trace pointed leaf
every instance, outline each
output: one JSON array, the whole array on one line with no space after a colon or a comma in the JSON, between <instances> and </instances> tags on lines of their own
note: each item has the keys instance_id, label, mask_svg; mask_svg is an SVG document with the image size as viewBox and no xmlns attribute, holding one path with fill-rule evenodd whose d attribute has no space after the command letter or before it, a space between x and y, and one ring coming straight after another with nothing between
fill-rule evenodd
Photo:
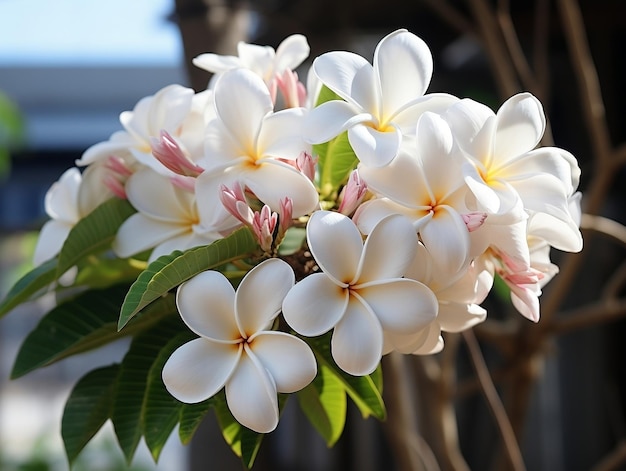
<instances>
[{"instance_id":1,"label":"pointed leaf","mask_svg":"<svg viewBox=\"0 0 626 471\"><path fill-rule=\"evenodd\" d=\"M191 332L181 332L173 338L161 349L148 374L146 392L143 408L143 429L146 444L151 452L156 463L162 450L172 431L179 421L183 403L171 396L167 390L162 380L162 369L169 357L177 348L195 337Z\"/></svg>"},{"instance_id":2,"label":"pointed leaf","mask_svg":"<svg viewBox=\"0 0 626 471\"><path fill-rule=\"evenodd\" d=\"M129 463L132 459L138 445L143 432L142 426L143 422L142 412L148 381L148 374L162 347L174 336L178 333L186 330L178 316L164 320L151 329L135 337L121 364L118 381L118 386L115 394L113 412L111 417L120 447Z\"/></svg>"},{"instance_id":3,"label":"pointed leaf","mask_svg":"<svg viewBox=\"0 0 626 471\"><path fill-rule=\"evenodd\" d=\"M373 380L372 375L358 376L353 376L340 369L333 360L330 350L330 342L332 332L319 337L305 339L314 352L319 364L327 366L342 382L346 391L355 403L365 419L371 414L380 420L385 420L386 416L386 411L379 385L378 386L377 372L371 373L375 376Z\"/></svg>"},{"instance_id":4,"label":"pointed leaf","mask_svg":"<svg viewBox=\"0 0 626 471\"><path fill-rule=\"evenodd\" d=\"M183 404L180 413L179 436L182 444L186 445L190 442L201 423L216 401L216 395L214 397L196 404Z\"/></svg>"},{"instance_id":5,"label":"pointed leaf","mask_svg":"<svg viewBox=\"0 0 626 471\"><path fill-rule=\"evenodd\" d=\"M15 285L10 289L5 298L0 305L0 317L6 314L21 303L34 299L40 295L56 280L57 259L55 258L46 262L27 273L15 283Z\"/></svg>"},{"instance_id":6,"label":"pointed leaf","mask_svg":"<svg viewBox=\"0 0 626 471\"><path fill-rule=\"evenodd\" d=\"M177 251L169 255L162 256L150 264L139 276L128 292L123 304L118 325L119 330L123 328L130 319L149 304L192 277L199 273L232 261L253 255L257 251L258 243L248 228L241 228L230 235L209 245L195 248L182 252Z\"/></svg>"},{"instance_id":7,"label":"pointed leaf","mask_svg":"<svg viewBox=\"0 0 626 471\"><path fill-rule=\"evenodd\" d=\"M128 289L128 285L119 285L108 289L88 291L67 302L60 305L51 310L28 335L22 344L16 358L11 375L12 378L17 378L36 369L50 364L59 360L100 346L148 328L166 316L176 313L174 296L167 296L151 306L139 316L122 332L117 332L117 321L120 306Z\"/></svg>"},{"instance_id":8,"label":"pointed leaf","mask_svg":"<svg viewBox=\"0 0 626 471\"><path fill-rule=\"evenodd\" d=\"M71 465L81 451L111 415L114 398L113 390L115 390L119 371L119 364L93 370L80 379L73 389L66 403L62 420L61 431L68 460Z\"/></svg>"},{"instance_id":9,"label":"pointed leaf","mask_svg":"<svg viewBox=\"0 0 626 471\"><path fill-rule=\"evenodd\" d=\"M64 243L58 258L57 277L59 277L86 256L103 250L109 247L122 223L136 211L127 200L112 198L103 203L82 219L73 227Z\"/></svg>"},{"instance_id":10,"label":"pointed leaf","mask_svg":"<svg viewBox=\"0 0 626 471\"><path fill-rule=\"evenodd\" d=\"M346 392L342 382L328 366L320 365L316 378L310 385L297 393L298 400L301 408L311 423L324 439L329 447L333 446L341 436L345 424L347 405Z\"/></svg>"}]
</instances>

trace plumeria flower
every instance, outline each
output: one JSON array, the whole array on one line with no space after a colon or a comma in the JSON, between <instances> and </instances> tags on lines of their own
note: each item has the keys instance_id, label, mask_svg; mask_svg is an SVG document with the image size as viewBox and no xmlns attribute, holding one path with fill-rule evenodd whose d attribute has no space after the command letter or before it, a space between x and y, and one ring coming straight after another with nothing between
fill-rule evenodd
<instances>
[{"instance_id":1,"label":"plumeria flower","mask_svg":"<svg viewBox=\"0 0 626 471\"><path fill-rule=\"evenodd\" d=\"M461 170L463 159L456 148L451 130L445 121L437 114L426 112L420 117L417 126L416 150L403 150L387 167L377 168L365 166L359 167L359 173L372 192L379 197L362 204L355 215L355 220L362 232L368 233L381 218L394 213L401 213L410 219L424 244L446 271L455 274L470 261L470 234L463 216L469 213L468 202L472 199Z\"/></svg>"},{"instance_id":2,"label":"plumeria flower","mask_svg":"<svg viewBox=\"0 0 626 471\"><path fill-rule=\"evenodd\" d=\"M459 145L473 164L473 169L466 165L466 181L480 202L490 213L501 214L522 209L532 212L541 213L545 223L558 225L561 229L549 242L561 250L576 252L582 249L582 236L569 211L568 201L578 186L580 171L575 158L567 151L554 147L541 147L535 150L545 131L546 122L541 103L530 93L520 93L508 99L495 114L486 106L468 99L461 100L444 113Z\"/></svg>"},{"instance_id":3,"label":"plumeria flower","mask_svg":"<svg viewBox=\"0 0 626 471\"><path fill-rule=\"evenodd\" d=\"M309 248L321 271L307 276L290 290L283 303L283 314L287 322L296 332L306 336L318 336L334 328L331 343L332 356L339 367L351 375L363 375L372 373L380 362L383 351L383 332L402 333L415 333L437 315L437 300L432 291L418 281L402 278L415 255L417 244L417 237L409 221L397 214L384 219L374 228L364 243L360 232L350 218L337 212L319 211L312 214L307 226L307 239Z\"/></svg>"},{"instance_id":4,"label":"plumeria flower","mask_svg":"<svg viewBox=\"0 0 626 471\"><path fill-rule=\"evenodd\" d=\"M222 237L222 231L226 232L237 225L235 219L225 220L222 226L212 226L202 224L197 208L195 194L172 184L169 179L148 168L143 168L132 175L127 181L126 190L128 199L138 212L130 216L120 227L113 244L113 249L119 257L128 257L153 248L149 261L177 250L184 250L202 245L206 245Z\"/></svg>"},{"instance_id":5,"label":"plumeria flower","mask_svg":"<svg viewBox=\"0 0 626 471\"><path fill-rule=\"evenodd\" d=\"M84 176L78 168L73 167L65 171L58 180L50 187L45 196L44 206L46 213L50 218L43 226L40 231L38 240L35 248L33 260L34 265L38 265L52 258L58 254L71 230L79 221L99 205L113 196L113 192L108 190L101 179L93 177L98 175L93 172L85 172Z\"/></svg>"},{"instance_id":6,"label":"plumeria flower","mask_svg":"<svg viewBox=\"0 0 626 471\"><path fill-rule=\"evenodd\" d=\"M441 112L458 99L446 94L424 95L431 79L433 66L431 53L427 46L419 37L401 28L383 38L377 46L374 55L373 66L361 56L346 51L335 51L324 54L313 61L313 69L319 80L342 99L329 101L312 110L307 119L306 138L313 143L324 143L347 130L350 144L362 164L375 167L385 166L397 155L404 134L414 135L416 120L425 111Z\"/></svg>"},{"instance_id":7,"label":"plumeria flower","mask_svg":"<svg viewBox=\"0 0 626 471\"><path fill-rule=\"evenodd\" d=\"M295 168L293 163L304 150L310 152L310 146L303 141L301 136L304 108L294 108L273 112L273 105L268 90L260 79L247 69L236 69L224 73L216 85L214 96L217 117L207 125L205 137L205 157L197 163L206 170L197 179L197 191L200 212L207 221L220 219L220 208L213 202L218 201L222 184L230 188L236 183L246 186L261 201L276 211L285 197L291 199L293 204L293 216L298 217L309 213L317 207L319 198L313 183L308 178Z\"/></svg>"},{"instance_id":8,"label":"plumeria flower","mask_svg":"<svg viewBox=\"0 0 626 471\"><path fill-rule=\"evenodd\" d=\"M317 369L315 358L307 344L298 338L283 332L271 330L272 325L281 308L282 301L295 280L293 271L287 263L278 259L268 259L255 267L243 278L236 292L224 275L215 271L203 272L181 285L177 292L177 304L181 317L188 327L201 337L178 348L170 357L163 368L162 375L165 386L174 397L185 403L196 403L212 397L224 387L228 408L239 423L259 433L268 433L275 429L279 420L277 393L292 393L304 388L314 379Z\"/></svg>"},{"instance_id":9,"label":"plumeria flower","mask_svg":"<svg viewBox=\"0 0 626 471\"><path fill-rule=\"evenodd\" d=\"M223 73L236 68L244 68L250 70L257 75L268 85L277 76L282 76L286 70L294 70L308 57L310 50L306 37L300 34L294 34L283 40L276 50L271 47L239 42L237 46L238 56L231 56L208 53L201 54L192 60L194 65L215 74L211 84Z\"/></svg>"},{"instance_id":10,"label":"plumeria flower","mask_svg":"<svg viewBox=\"0 0 626 471\"><path fill-rule=\"evenodd\" d=\"M109 140L97 144L86 150L77 164L82 166L106 159L112 155L122 158L129 164L137 162L169 176L171 171L152 155L152 139L159 139L163 131L167 132L170 139L174 141L193 162L203 154L203 130L207 120L212 116L211 109L212 92L208 91L196 95L192 89L178 85L170 85L160 90L154 95L142 98L131 111L126 111L120 114L120 121L124 129L113 134Z\"/></svg>"}]
</instances>

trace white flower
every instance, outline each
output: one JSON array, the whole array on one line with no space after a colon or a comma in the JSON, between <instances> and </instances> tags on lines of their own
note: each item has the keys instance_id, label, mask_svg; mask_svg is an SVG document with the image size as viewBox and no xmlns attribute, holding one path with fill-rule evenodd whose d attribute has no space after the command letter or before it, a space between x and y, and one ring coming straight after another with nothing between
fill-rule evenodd
<instances>
[{"instance_id":1,"label":"white flower","mask_svg":"<svg viewBox=\"0 0 626 471\"><path fill-rule=\"evenodd\" d=\"M466 168L466 181L481 204L491 213L504 214L522 208L530 212L541 213L540 218L547 224L558 225L560 229L547 241L560 250L578 252L582 247L582 238L578 227L569 211L569 200L578 186L580 171L575 158L567 151L554 147L543 147L535 149L543 135L546 123L541 103L529 93L520 93L508 99L495 115L488 107L468 99L462 100L448 109L445 116L451 127L458 144L474 164L474 169Z\"/></svg>"},{"instance_id":2,"label":"white flower","mask_svg":"<svg viewBox=\"0 0 626 471\"><path fill-rule=\"evenodd\" d=\"M437 301L433 293L418 281L402 278L416 251L417 237L410 223L403 217L396 215L386 218L374 228L364 244L360 232L348 217L336 212L318 211L311 216L307 226L307 239L310 250L322 272L309 275L291 289L283 302L283 314L288 324L297 332L306 336L318 336L334 328L331 343L332 356L340 368L353 375L364 375L373 372L380 361L383 351L383 331L413 333L429 323L437 314Z\"/></svg>"},{"instance_id":3,"label":"white flower","mask_svg":"<svg viewBox=\"0 0 626 471\"><path fill-rule=\"evenodd\" d=\"M403 149L389 165L383 168L359 167L359 173L372 192L380 197L366 202L360 206L355 216L355 221L363 233L368 233L381 218L394 213L401 213L410 219L424 244L444 270L453 276L469 263L470 249L470 235L462 215L468 212L467 203L472 195L464 181L461 166L465 159L456 151L452 133L446 122L437 114L426 112L419 118L416 134L416 146L414 150Z\"/></svg>"},{"instance_id":4,"label":"white flower","mask_svg":"<svg viewBox=\"0 0 626 471\"><path fill-rule=\"evenodd\" d=\"M347 129L349 141L356 155L363 164L376 167L387 165L398 153L403 135L413 135L418 117L425 111L441 112L458 99L448 94L432 94L423 96L431 80L433 64L430 50L422 40L408 31L401 29L388 35L377 45L374 55L373 66L364 58L353 53L342 51L329 52L315 59L313 69L320 81L344 100L334 100L327 102L312 110L307 119L306 138L313 143L327 142Z\"/></svg>"},{"instance_id":5,"label":"white flower","mask_svg":"<svg viewBox=\"0 0 626 471\"><path fill-rule=\"evenodd\" d=\"M293 216L298 217L314 211L318 204L318 194L312 182L292 165L280 160L295 161L303 151L310 151L310 146L303 141L301 135L304 108L292 108L273 113L273 102L262 80L246 69L234 69L222 75L215 87L214 99L217 118L208 124L205 136L205 157L197 163L206 170L198 178L196 187L200 211L206 221L217 220L224 211L217 206L222 185L232 188L236 182L248 188L256 197L275 211L279 208L282 200L289 197L293 202Z\"/></svg>"},{"instance_id":6,"label":"white flower","mask_svg":"<svg viewBox=\"0 0 626 471\"><path fill-rule=\"evenodd\" d=\"M148 168L143 168L130 176L126 184L126 192L129 202L139 211L131 216L120 226L113 244L113 249L119 257L128 257L154 247L149 259L150 262L162 255L166 255L176 250L184 250L202 245L206 245L222 237L221 232L236 226L238 222L234 218L225 220L222 226L212 226L202 224L196 205L196 197L193 193L173 185L168 178L161 175Z\"/></svg>"},{"instance_id":7,"label":"white flower","mask_svg":"<svg viewBox=\"0 0 626 471\"><path fill-rule=\"evenodd\" d=\"M237 46L238 56L231 56L208 53L201 54L193 59L193 64L202 69L215 73L217 77L224 72L237 68L249 69L261 78L267 85L277 75L281 75L286 70L292 70L296 68L308 57L310 50L306 37L300 34L294 34L284 39L275 51L272 47L239 42Z\"/></svg>"},{"instance_id":8,"label":"white flower","mask_svg":"<svg viewBox=\"0 0 626 471\"><path fill-rule=\"evenodd\" d=\"M277 393L296 392L310 383L316 375L317 369L314 355L306 343L290 334L271 330L272 323L279 312L284 296L294 283L294 274L288 264L278 259L269 259L252 269L241 282L236 293L224 275L215 271L204 272L179 286L177 294L177 303L183 322L200 337L178 348L166 362L162 374L164 384L173 396L182 402L195 403L210 398L224 387L228 406L235 419L245 426L259 433L268 433L277 427L279 416Z\"/></svg>"}]
</instances>

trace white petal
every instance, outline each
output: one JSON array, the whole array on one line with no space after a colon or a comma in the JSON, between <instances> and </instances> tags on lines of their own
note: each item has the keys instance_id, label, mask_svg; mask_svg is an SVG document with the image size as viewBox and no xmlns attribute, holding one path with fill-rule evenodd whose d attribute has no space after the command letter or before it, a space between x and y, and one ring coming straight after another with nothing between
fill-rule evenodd
<instances>
[{"instance_id":1,"label":"white petal","mask_svg":"<svg viewBox=\"0 0 626 471\"><path fill-rule=\"evenodd\" d=\"M454 273L458 272L468 261L470 245L469 234L467 228L460 215L451 208L443 205L438 207L438 209L433 218L425 226L420 229L420 234L422 241L437 263L442 265L443 269L447 272Z\"/></svg>"},{"instance_id":2,"label":"white petal","mask_svg":"<svg viewBox=\"0 0 626 471\"><path fill-rule=\"evenodd\" d=\"M345 314L334 330L331 341L331 352L334 360L341 369L350 374L357 376L367 375L373 372L379 364L382 355L383 341L383 332L377 317L366 306L351 296Z\"/></svg>"},{"instance_id":3,"label":"white petal","mask_svg":"<svg viewBox=\"0 0 626 471\"><path fill-rule=\"evenodd\" d=\"M342 51L333 51L317 57L313 63L313 69L322 83L346 101L356 105L362 110L375 116L379 116L379 98L372 65L362 57L354 53Z\"/></svg>"},{"instance_id":4,"label":"white petal","mask_svg":"<svg viewBox=\"0 0 626 471\"><path fill-rule=\"evenodd\" d=\"M247 273L238 287L235 297L235 306L237 322L240 330L248 338L257 332L268 328L281 309L283 301L287 293L293 286L295 282L295 275L290 265L280 259L272 258L260 263Z\"/></svg>"},{"instance_id":5,"label":"white petal","mask_svg":"<svg viewBox=\"0 0 626 471\"><path fill-rule=\"evenodd\" d=\"M400 205L386 198L377 198L363 203L357 210L353 218L359 229L363 234L367 234L371 233L374 227L383 219L388 216L395 214L401 214L407 217L413 222L416 218L416 212L409 208Z\"/></svg>"},{"instance_id":6,"label":"white petal","mask_svg":"<svg viewBox=\"0 0 626 471\"><path fill-rule=\"evenodd\" d=\"M148 262L150 263L163 255L168 255L175 251L182 251L201 246L205 246L223 237L217 233L205 233L201 234L189 231L186 229L178 235L172 235L162 242L154 246L154 249L150 255Z\"/></svg>"},{"instance_id":7,"label":"white petal","mask_svg":"<svg viewBox=\"0 0 626 471\"><path fill-rule=\"evenodd\" d=\"M515 308L526 318L536 323L539 322L540 316L540 306L538 297L539 294L533 289L522 286L511 286L511 300Z\"/></svg>"},{"instance_id":8,"label":"white petal","mask_svg":"<svg viewBox=\"0 0 626 471\"><path fill-rule=\"evenodd\" d=\"M271 159L266 159L240 175L240 181L244 184L264 203L274 210L279 210L281 200L287 197L293 201L293 217L303 216L313 211L319 205L319 194L309 179L290 165Z\"/></svg>"},{"instance_id":9,"label":"white petal","mask_svg":"<svg viewBox=\"0 0 626 471\"><path fill-rule=\"evenodd\" d=\"M185 403L195 403L200 402L211 397L220 390L231 375L237 364L240 353L237 346L213 342L202 337L191 341L178 348L169 358L163 368L162 375L163 382L172 396Z\"/></svg>"},{"instance_id":10,"label":"white petal","mask_svg":"<svg viewBox=\"0 0 626 471\"><path fill-rule=\"evenodd\" d=\"M125 155L128 153L128 149L138 144L137 141L130 134L125 131L115 131L107 141L101 142L91 146L82 154L81 158L76 161L76 165L81 166L86 166L96 162L104 160L112 155L119 156Z\"/></svg>"},{"instance_id":11,"label":"white petal","mask_svg":"<svg viewBox=\"0 0 626 471\"><path fill-rule=\"evenodd\" d=\"M246 69L234 69L223 74L216 83L214 97L217 114L235 140L246 150L255 150L256 141L262 120L273 108L272 100L266 85L258 76Z\"/></svg>"},{"instance_id":12,"label":"white petal","mask_svg":"<svg viewBox=\"0 0 626 471\"><path fill-rule=\"evenodd\" d=\"M528 225L528 232L535 236L546 240L550 245L559 250L570 252L579 252L583 247L583 239L577 223L567 214L556 212L556 207L552 211L556 214L538 213L533 214L529 220Z\"/></svg>"},{"instance_id":13,"label":"white petal","mask_svg":"<svg viewBox=\"0 0 626 471\"><path fill-rule=\"evenodd\" d=\"M300 34L293 34L286 38L281 42L276 50L274 69L275 73L280 73L287 69L295 69L309 56L310 48L305 36Z\"/></svg>"},{"instance_id":14,"label":"white petal","mask_svg":"<svg viewBox=\"0 0 626 471\"><path fill-rule=\"evenodd\" d=\"M311 217L307 225L307 237L309 248L318 265L326 275L330 277L339 285L351 282L356 275L363 248L362 236L356 226L351 219L337 212L323 211L316 211Z\"/></svg>"},{"instance_id":15,"label":"white petal","mask_svg":"<svg viewBox=\"0 0 626 471\"><path fill-rule=\"evenodd\" d=\"M248 68L265 81L271 80L272 68L275 57L275 52L272 47L246 43L247 42L240 41L237 45L238 54L243 67Z\"/></svg>"},{"instance_id":16,"label":"white petal","mask_svg":"<svg viewBox=\"0 0 626 471\"><path fill-rule=\"evenodd\" d=\"M178 287L176 300L178 309L182 319L190 329L199 335L219 341L231 342L239 340L241 336L235 320L234 308L235 292L229 281L218 271L205 271L195 276Z\"/></svg>"},{"instance_id":17,"label":"white petal","mask_svg":"<svg viewBox=\"0 0 626 471\"><path fill-rule=\"evenodd\" d=\"M304 151L310 151L310 145L302 139L303 121L305 117L303 108L291 108L268 115L264 120L258 137L257 146L257 155L294 160Z\"/></svg>"},{"instance_id":18,"label":"white petal","mask_svg":"<svg viewBox=\"0 0 626 471\"><path fill-rule=\"evenodd\" d=\"M425 330L421 346L413 350L412 353L416 355L426 355L435 354L441 351L445 345L439 328L436 322L429 324Z\"/></svg>"},{"instance_id":19,"label":"white petal","mask_svg":"<svg viewBox=\"0 0 626 471\"><path fill-rule=\"evenodd\" d=\"M359 288L357 292L376 315L384 329L399 333L408 333L415 332L434 319L437 315L438 305L437 299L432 291L422 283L414 280L400 278L385 282L370 284L365 287Z\"/></svg>"},{"instance_id":20,"label":"white petal","mask_svg":"<svg viewBox=\"0 0 626 471\"><path fill-rule=\"evenodd\" d=\"M451 152L453 144L453 138L451 130L448 124L439 115L429 112L425 112L420 118L417 124L416 138L419 155L424 159L428 158L433 159L448 155Z\"/></svg>"},{"instance_id":21,"label":"white petal","mask_svg":"<svg viewBox=\"0 0 626 471\"><path fill-rule=\"evenodd\" d=\"M44 224L39 233L33 257L33 264L37 266L54 257L59 253L67 237L73 226L64 222L55 220L50 220Z\"/></svg>"},{"instance_id":22,"label":"white petal","mask_svg":"<svg viewBox=\"0 0 626 471\"><path fill-rule=\"evenodd\" d=\"M258 334L250 343L250 347L254 353L272 377L276 385L277 392L290 393L298 391L308 385L316 377L317 367L315 357L311 349L305 342L298 338L283 332L267 331Z\"/></svg>"},{"instance_id":23,"label":"white petal","mask_svg":"<svg viewBox=\"0 0 626 471\"><path fill-rule=\"evenodd\" d=\"M287 323L299 334L311 337L320 335L332 329L343 316L347 306L349 293L347 289L343 289L339 287L323 273L315 273L308 276L299 282L287 293L282 305L283 315Z\"/></svg>"},{"instance_id":24,"label":"white petal","mask_svg":"<svg viewBox=\"0 0 626 471\"><path fill-rule=\"evenodd\" d=\"M75 224L80 218L78 211L78 198L79 190L82 180L81 174L79 168L72 167L64 172L56 182L52 184L46 193L44 203L46 213L52 218L68 223Z\"/></svg>"},{"instance_id":25,"label":"white petal","mask_svg":"<svg viewBox=\"0 0 626 471\"><path fill-rule=\"evenodd\" d=\"M462 149L476 159L481 162L489 158L492 153L496 122L496 117L493 111L486 106L478 102L466 98L459 101L446 110L444 117L449 124L451 128L456 140Z\"/></svg>"},{"instance_id":26,"label":"white petal","mask_svg":"<svg viewBox=\"0 0 626 471\"><path fill-rule=\"evenodd\" d=\"M150 218L141 213L135 213L123 222L118 231L112 245L113 250L119 257L124 258L129 257L154 247L165 241L179 236L187 232L188 228L179 224L165 221L161 221Z\"/></svg>"},{"instance_id":27,"label":"white petal","mask_svg":"<svg viewBox=\"0 0 626 471\"><path fill-rule=\"evenodd\" d=\"M222 73L237 67L241 67L241 61L238 57L234 56L220 55L212 53L203 53L194 58L192 62L195 66L207 71L214 73Z\"/></svg>"},{"instance_id":28,"label":"white petal","mask_svg":"<svg viewBox=\"0 0 626 471\"><path fill-rule=\"evenodd\" d=\"M305 119L303 130L303 136L306 141L315 144L326 142L332 139L353 126L360 123L366 122L370 122L374 119L371 114L362 112L360 108L354 104L338 100L330 100L309 111Z\"/></svg>"},{"instance_id":29,"label":"white petal","mask_svg":"<svg viewBox=\"0 0 626 471\"><path fill-rule=\"evenodd\" d=\"M427 111L439 114L443 114L448 108L459 101L459 98L449 94L443 93L431 93L413 100L398 110L394 116L393 121L401 130L404 136L411 136L415 134L416 124L421 115Z\"/></svg>"},{"instance_id":30,"label":"white petal","mask_svg":"<svg viewBox=\"0 0 626 471\"><path fill-rule=\"evenodd\" d=\"M383 100L383 108L380 112L386 116L392 114L410 101L424 94L430 82L433 69L433 63L430 51L425 42L415 35L405 30L398 30L384 37L377 46L374 55L374 69L379 76Z\"/></svg>"},{"instance_id":31,"label":"white petal","mask_svg":"<svg viewBox=\"0 0 626 471\"><path fill-rule=\"evenodd\" d=\"M370 281L403 277L416 254L418 240L416 232L408 219L400 215L393 215L386 218L376 225L366 240L359 268L356 276L352 283L366 283Z\"/></svg>"},{"instance_id":32,"label":"white petal","mask_svg":"<svg viewBox=\"0 0 626 471\"><path fill-rule=\"evenodd\" d=\"M367 166L376 167L382 167L390 163L399 151L402 138L400 130L393 125L389 131L382 132L369 126L362 124L358 124L348 129L348 140L360 162Z\"/></svg>"},{"instance_id":33,"label":"white petal","mask_svg":"<svg viewBox=\"0 0 626 471\"><path fill-rule=\"evenodd\" d=\"M486 318L487 314L486 310L476 304L446 303L441 303L439 307L439 313L437 319L443 331L450 332L460 332L468 329L479 323L483 322Z\"/></svg>"},{"instance_id":34,"label":"white petal","mask_svg":"<svg viewBox=\"0 0 626 471\"><path fill-rule=\"evenodd\" d=\"M528 93L520 93L508 99L500 108L497 113L497 124L495 148L495 154L499 160L507 160L531 150L539 143L545 130L546 122L542 105L534 96Z\"/></svg>"},{"instance_id":35,"label":"white petal","mask_svg":"<svg viewBox=\"0 0 626 471\"><path fill-rule=\"evenodd\" d=\"M275 429L278 423L279 417L277 394L276 388L268 372L248 348L241 357L236 369L226 384L225 388L227 403L230 410L234 417L239 423L252 430L259 433L268 433Z\"/></svg>"}]
</instances>

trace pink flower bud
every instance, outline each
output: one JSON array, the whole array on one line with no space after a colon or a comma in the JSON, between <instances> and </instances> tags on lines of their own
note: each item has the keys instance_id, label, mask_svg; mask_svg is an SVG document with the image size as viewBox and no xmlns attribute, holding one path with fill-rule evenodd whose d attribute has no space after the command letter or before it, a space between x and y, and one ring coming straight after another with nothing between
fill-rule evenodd
<instances>
[{"instance_id":1,"label":"pink flower bud","mask_svg":"<svg viewBox=\"0 0 626 471\"><path fill-rule=\"evenodd\" d=\"M195 177L180 175L175 175L170 177L170 181L173 185L186 191L191 193L195 193L195 187L196 179Z\"/></svg>"},{"instance_id":2,"label":"pink flower bud","mask_svg":"<svg viewBox=\"0 0 626 471\"><path fill-rule=\"evenodd\" d=\"M128 178L133 172L122 158L113 155L109 156L104 164L107 172L103 178L104 185L118 197L124 199L128 199L125 190L125 183Z\"/></svg>"},{"instance_id":3,"label":"pink flower bud","mask_svg":"<svg viewBox=\"0 0 626 471\"><path fill-rule=\"evenodd\" d=\"M363 180L361 180L357 170L353 170L347 182L342 191L340 197L340 205L337 211L348 216L352 214L361 203L367 192L367 186Z\"/></svg>"},{"instance_id":4,"label":"pink flower bud","mask_svg":"<svg viewBox=\"0 0 626 471\"><path fill-rule=\"evenodd\" d=\"M293 222L293 215L292 217L293 209L293 200L286 197L280 201L279 218L279 232L281 235L285 233L288 228L292 226Z\"/></svg>"},{"instance_id":5,"label":"pink flower bud","mask_svg":"<svg viewBox=\"0 0 626 471\"><path fill-rule=\"evenodd\" d=\"M124 184L117 178L113 175L109 174L109 175L104 176L103 181L104 185L117 197L123 199L127 199L127 197Z\"/></svg>"},{"instance_id":6,"label":"pink flower bud","mask_svg":"<svg viewBox=\"0 0 626 471\"><path fill-rule=\"evenodd\" d=\"M303 151L298 156L295 161L295 167L304 175L311 181L313 181L315 177L315 168L318 161L317 157L314 159L310 153Z\"/></svg>"},{"instance_id":7,"label":"pink flower bud","mask_svg":"<svg viewBox=\"0 0 626 471\"><path fill-rule=\"evenodd\" d=\"M481 227L484 223L487 217L487 213L481 212L470 212L472 213L463 214L462 217L465 224L468 230L468 232L472 232L476 230Z\"/></svg>"},{"instance_id":8,"label":"pink flower bud","mask_svg":"<svg viewBox=\"0 0 626 471\"><path fill-rule=\"evenodd\" d=\"M281 75L277 74L272 82L276 84L281 93L285 99L285 106L288 108L293 108L303 106L306 101L306 88L298 79L297 73L287 68Z\"/></svg>"},{"instance_id":9,"label":"pink flower bud","mask_svg":"<svg viewBox=\"0 0 626 471\"><path fill-rule=\"evenodd\" d=\"M240 221L248 226L252 226L254 218L254 213L248 204L243 190L241 185L237 184L232 189L225 186L226 185L221 185L220 190L220 199L227 211Z\"/></svg>"},{"instance_id":10,"label":"pink flower bud","mask_svg":"<svg viewBox=\"0 0 626 471\"><path fill-rule=\"evenodd\" d=\"M260 211L255 212L253 216L252 227L253 231L259 242L261 249L268 253L271 250L273 242L273 235L278 219L278 214L274 212L265 204Z\"/></svg>"},{"instance_id":11,"label":"pink flower bud","mask_svg":"<svg viewBox=\"0 0 626 471\"><path fill-rule=\"evenodd\" d=\"M151 142L152 154L167 168L173 172L180 175L196 177L204 170L195 164L192 160L188 158L178 144L167 131L161 130L159 139L152 137Z\"/></svg>"}]
</instances>

